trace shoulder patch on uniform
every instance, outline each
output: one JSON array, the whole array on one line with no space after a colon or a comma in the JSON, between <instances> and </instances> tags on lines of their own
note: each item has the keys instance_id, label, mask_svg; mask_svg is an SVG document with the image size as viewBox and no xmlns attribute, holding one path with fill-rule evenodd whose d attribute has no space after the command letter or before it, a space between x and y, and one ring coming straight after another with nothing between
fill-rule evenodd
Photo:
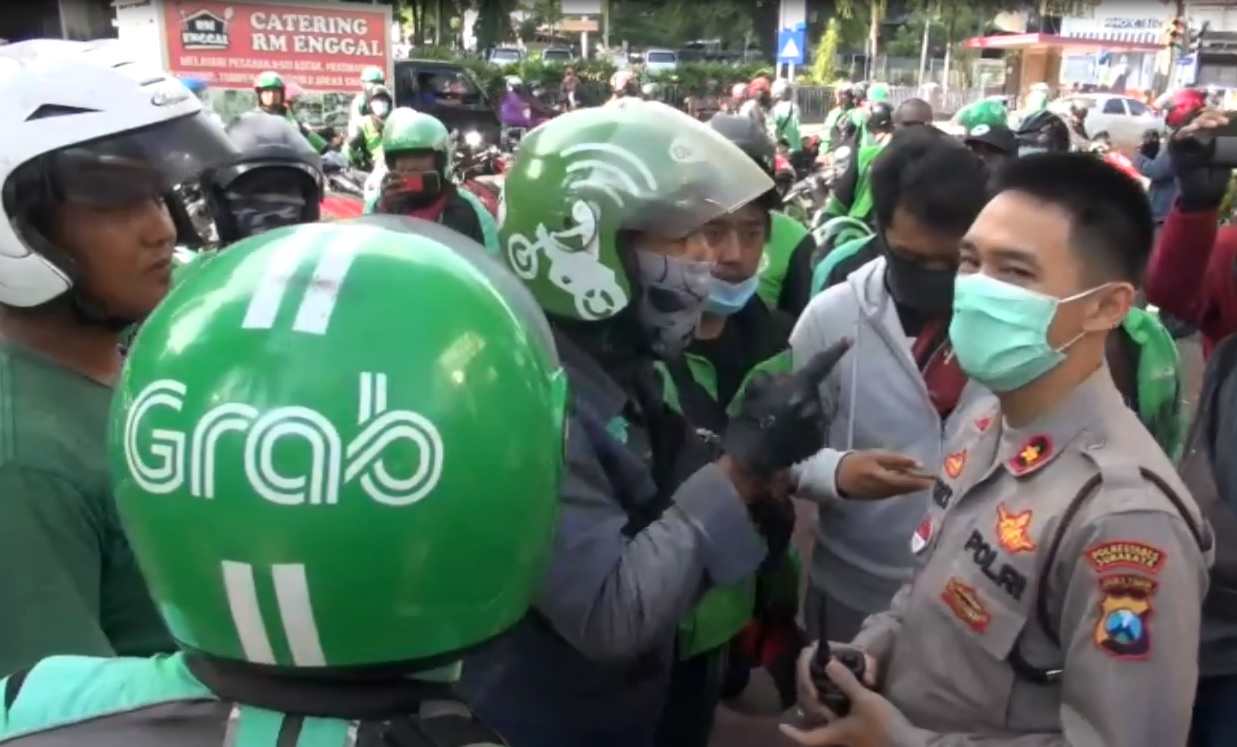
<instances>
[{"instance_id":1,"label":"shoulder patch on uniform","mask_svg":"<svg viewBox=\"0 0 1237 747\"><path fill-rule=\"evenodd\" d=\"M1146 543L1123 540L1118 540L1096 544L1087 549L1084 554L1087 561L1098 573L1104 573L1116 569L1124 569L1148 572L1153 574L1158 572L1166 560L1166 554L1159 548Z\"/></svg>"},{"instance_id":2,"label":"shoulder patch on uniform","mask_svg":"<svg viewBox=\"0 0 1237 747\"><path fill-rule=\"evenodd\" d=\"M1010 511L1004 504L998 504L997 511L996 533L998 541L1002 548L1011 553L1029 552L1037 549L1037 544L1031 539L1030 531L1033 513L1030 509L1019 512Z\"/></svg>"},{"instance_id":3,"label":"shoulder patch on uniform","mask_svg":"<svg viewBox=\"0 0 1237 747\"><path fill-rule=\"evenodd\" d=\"M1116 574L1100 577L1099 584L1102 595L1099 605L1099 616L1093 632L1093 641L1101 651L1116 658L1139 660L1147 658L1151 647L1150 620L1153 613L1153 601L1157 585L1155 581L1144 576L1125 574Z\"/></svg>"},{"instance_id":4,"label":"shoulder patch on uniform","mask_svg":"<svg viewBox=\"0 0 1237 747\"><path fill-rule=\"evenodd\" d=\"M946 456L944 460L944 470L946 475L951 479L955 479L961 475L965 467L967 455L967 450L963 449L951 453Z\"/></svg>"},{"instance_id":5,"label":"shoulder patch on uniform","mask_svg":"<svg viewBox=\"0 0 1237 747\"><path fill-rule=\"evenodd\" d=\"M956 578L950 578L941 593L940 597L957 618L978 633L984 633L991 621L991 614L983 603L976 589Z\"/></svg>"},{"instance_id":6,"label":"shoulder patch on uniform","mask_svg":"<svg viewBox=\"0 0 1237 747\"><path fill-rule=\"evenodd\" d=\"M1034 435L1027 439L1008 462L1009 467L1015 476L1027 473L1045 461L1051 456L1053 447L1051 439L1046 435Z\"/></svg>"}]
</instances>

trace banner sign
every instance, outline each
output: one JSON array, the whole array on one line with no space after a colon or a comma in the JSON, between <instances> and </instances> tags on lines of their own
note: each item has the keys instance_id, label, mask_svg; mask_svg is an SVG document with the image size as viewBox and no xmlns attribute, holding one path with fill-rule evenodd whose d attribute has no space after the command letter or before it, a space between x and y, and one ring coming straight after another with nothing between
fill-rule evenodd
<instances>
[{"instance_id":1,"label":"banner sign","mask_svg":"<svg viewBox=\"0 0 1237 747\"><path fill-rule=\"evenodd\" d=\"M212 88L249 89L260 72L271 70L309 91L342 92L359 89L360 72L367 66L376 66L390 74L389 42L391 15L388 6L351 4L270 4L259 2L184 2L173 0L163 7L168 67L173 74L202 77Z\"/></svg>"}]
</instances>

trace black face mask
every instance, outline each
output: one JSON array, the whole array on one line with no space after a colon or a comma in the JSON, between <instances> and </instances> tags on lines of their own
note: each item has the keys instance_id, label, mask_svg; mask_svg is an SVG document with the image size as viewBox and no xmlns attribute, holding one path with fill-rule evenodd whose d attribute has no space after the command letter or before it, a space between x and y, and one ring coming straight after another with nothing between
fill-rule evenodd
<instances>
[{"instance_id":1,"label":"black face mask","mask_svg":"<svg viewBox=\"0 0 1237 747\"><path fill-rule=\"evenodd\" d=\"M951 312L956 268L926 268L916 261L886 250L885 255L887 262L887 286L895 302L926 316L932 317L945 315Z\"/></svg>"}]
</instances>

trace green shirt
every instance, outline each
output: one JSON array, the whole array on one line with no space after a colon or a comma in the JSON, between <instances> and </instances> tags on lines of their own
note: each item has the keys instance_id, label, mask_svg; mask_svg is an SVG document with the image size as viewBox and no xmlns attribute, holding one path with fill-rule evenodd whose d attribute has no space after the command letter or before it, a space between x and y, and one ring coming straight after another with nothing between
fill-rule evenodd
<instances>
[{"instance_id":1,"label":"green shirt","mask_svg":"<svg viewBox=\"0 0 1237 747\"><path fill-rule=\"evenodd\" d=\"M24 668L49 655L146 655L175 649L154 606L122 530L110 491L106 449L107 422L112 390L22 348L0 340L0 575L0 674Z\"/></svg>"}]
</instances>

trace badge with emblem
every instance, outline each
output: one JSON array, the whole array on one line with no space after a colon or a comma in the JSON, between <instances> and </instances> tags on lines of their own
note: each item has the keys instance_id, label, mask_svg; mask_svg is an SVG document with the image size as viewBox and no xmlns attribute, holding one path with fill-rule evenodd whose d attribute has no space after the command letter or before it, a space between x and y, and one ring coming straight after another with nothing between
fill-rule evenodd
<instances>
[{"instance_id":1,"label":"badge with emblem","mask_svg":"<svg viewBox=\"0 0 1237 747\"><path fill-rule=\"evenodd\" d=\"M1100 578L1099 583L1103 596L1100 604L1099 617L1093 632L1093 639L1096 646L1109 655L1124 659L1144 659L1149 654L1151 643L1150 626L1156 582L1143 576L1120 574Z\"/></svg>"},{"instance_id":2,"label":"badge with emblem","mask_svg":"<svg viewBox=\"0 0 1237 747\"><path fill-rule=\"evenodd\" d=\"M1033 515L1031 510L1019 512L1012 512L1003 504L999 504L996 528L998 542L1002 548L1011 553L1017 553L1033 551L1038 547L1031 538L1029 532Z\"/></svg>"}]
</instances>

